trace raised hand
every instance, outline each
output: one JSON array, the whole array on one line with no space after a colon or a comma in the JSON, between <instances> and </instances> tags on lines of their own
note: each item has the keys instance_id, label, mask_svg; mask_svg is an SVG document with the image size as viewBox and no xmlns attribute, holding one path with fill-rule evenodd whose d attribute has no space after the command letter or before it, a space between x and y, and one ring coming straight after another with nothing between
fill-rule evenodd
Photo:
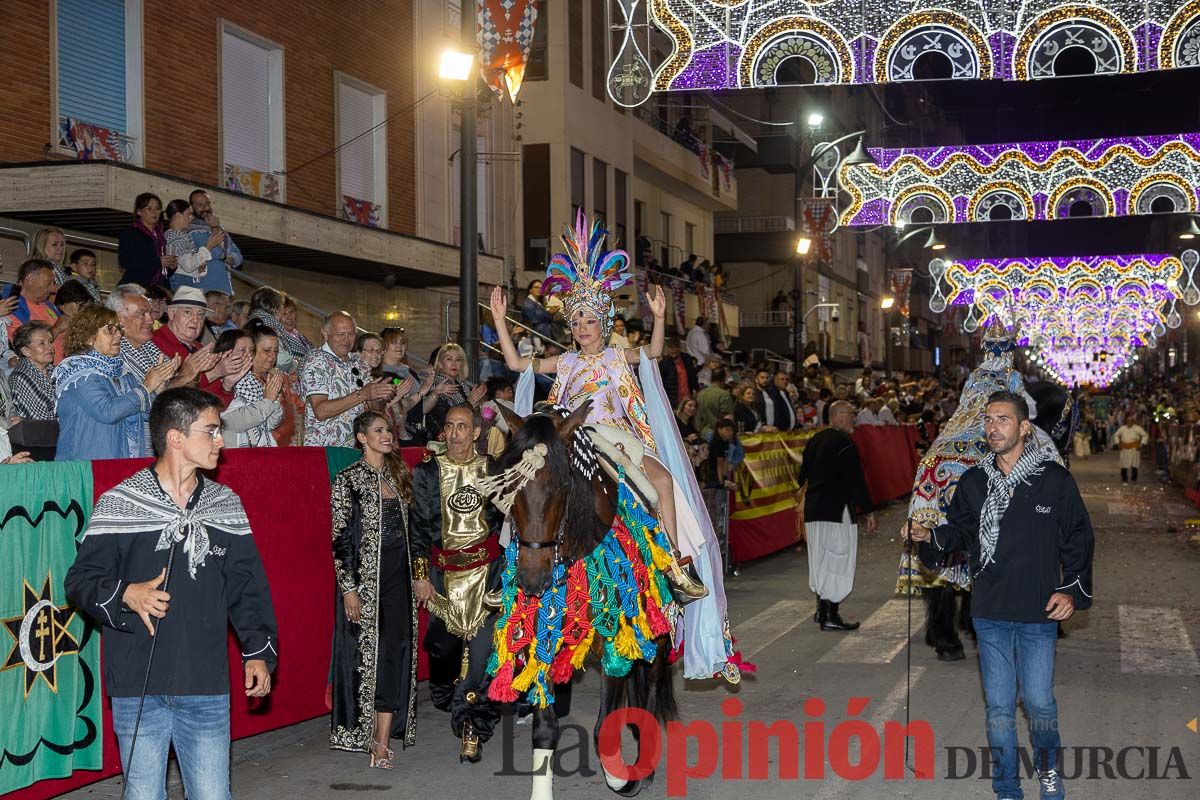
<instances>
[{"instance_id":1,"label":"raised hand","mask_svg":"<svg viewBox=\"0 0 1200 800\"><path fill-rule=\"evenodd\" d=\"M276 370L272 370L269 375L264 386L264 398L273 401L278 400L283 388L285 378L284 374Z\"/></svg>"},{"instance_id":2,"label":"raised hand","mask_svg":"<svg viewBox=\"0 0 1200 800\"><path fill-rule=\"evenodd\" d=\"M493 318L494 323L499 326L504 324L507 308L507 299L501 286L494 286L490 296L489 305Z\"/></svg>"},{"instance_id":3,"label":"raised hand","mask_svg":"<svg viewBox=\"0 0 1200 800\"><path fill-rule=\"evenodd\" d=\"M665 318L666 306L666 299L663 291L661 285L656 285L653 290L648 296L647 300L653 315L656 320L661 320Z\"/></svg>"},{"instance_id":4,"label":"raised hand","mask_svg":"<svg viewBox=\"0 0 1200 800\"><path fill-rule=\"evenodd\" d=\"M8 316L15 310L19 302L19 297L14 296L0 300L0 317Z\"/></svg>"},{"instance_id":5,"label":"raised hand","mask_svg":"<svg viewBox=\"0 0 1200 800\"><path fill-rule=\"evenodd\" d=\"M158 364L148 370L143 380L143 384L148 392L156 392L173 377L181 364L181 358L177 355L168 361L160 359Z\"/></svg>"},{"instance_id":6,"label":"raised hand","mask_svg":"<svg viewBox=\"0 0 1200 800\"><path fill-rule=\"evenodd\" d=\"M470 392L467 399L472 406L478 407L486 395L487 388L485 384L478 384Z\"/></svg>"}]
</instances>

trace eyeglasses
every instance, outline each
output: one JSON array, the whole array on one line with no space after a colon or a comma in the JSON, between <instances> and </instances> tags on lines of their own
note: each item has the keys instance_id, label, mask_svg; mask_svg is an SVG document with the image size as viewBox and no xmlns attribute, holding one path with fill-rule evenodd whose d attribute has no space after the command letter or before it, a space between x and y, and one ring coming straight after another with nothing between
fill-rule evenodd
<instances>
[{"instance_id":1,"label":"eyeglasses","mask_svg":"<svg viewBox=\"0 0 1200 800\"><path fill-rule=\"evenodd\" d=\"M362 372L357 365L351 366L351 373L357 388L362 388L365 382Z\"/></svg>"},{"instance_id":2,"label":"eyeglasses","mask_svg":"<svg viewBox=\"0 0 1200 800\"><path fill-rule=\"evenodd\" d=\"M118 334L123 335L125 332L125 327L119 323L109 323L102 326L100 328L110 335L116 335Z\"/></svg>"},{"instance_id":3,"label":"eyeglasses","mask_svg":"<svg viewBox=\"0 0 1200 800\"><path fill-rule=\"evenodd\" d=\"M211 429L188 429L188 433L201 433L210 437L214 442L218 437L223 438L224 434L223 428L219 427Z\"/></svg>"}]
</instances>

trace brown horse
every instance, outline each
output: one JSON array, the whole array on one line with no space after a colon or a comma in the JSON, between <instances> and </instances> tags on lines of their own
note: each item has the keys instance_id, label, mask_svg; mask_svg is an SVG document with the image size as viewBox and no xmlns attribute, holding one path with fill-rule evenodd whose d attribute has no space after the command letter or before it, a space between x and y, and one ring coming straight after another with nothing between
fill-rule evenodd
<instances>
[{"instance_id":1,"label":"brown horse","mask_svg":"<svg viewBox=\"0 0 1200 800\"><path fill-rule=\"evenodd\" d=\"M527 450L541 444L546 446L545 464L515 495L509 519L518 548L516 581L526 595L540 595L551 587L556 563L568 566L592 552L612 527L617 511L618 485L598 463L602 457L592 447L583 426L591 401L566 416L547 411L522 418L500 406L513 434L510 443L493 468L499 473L519 463ZM599 733L607 715L622 707L642 708L662 723L678 717L669 662L670 636L657 637L654 661L635 660L626 676L604 675L600 707L593 737L599 752ZM570 684L559 684L557 703L533 711L534 770L544 766L543 774L534 774L533 800L552 798L551 767L560 732L555 705L569 708ZM640 780L624 781L604 772L607 785L622 796L633 796L653 780L653 773ZM629 727L636 741L638 728Z\"/></svg>"}]
</instances>

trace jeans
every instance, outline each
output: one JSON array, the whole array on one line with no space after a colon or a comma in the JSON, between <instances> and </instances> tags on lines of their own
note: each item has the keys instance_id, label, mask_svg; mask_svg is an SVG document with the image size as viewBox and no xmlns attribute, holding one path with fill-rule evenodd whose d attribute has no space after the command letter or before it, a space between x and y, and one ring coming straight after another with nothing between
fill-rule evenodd
<instances>
[{"instance_id":1,"label":"jeans","mask_svg":"<svg viewBox=\"0 0 1200 800\"><path fill-rule=\"evenodd\" d=\"M164 696L146 695L132 765L129 759L140 697L112 697L113 727L119 740L121 760L128 788L125 797L129 800L165 800L168 752L173 743L182 774L186 795L189 800L231 800L230 783L230 734L229 695Z\"/></svg>"},{"instance_id":2,"label":"jeans","mask_svg":"<svg viewBox=\"0 0 1200 800\"><path fill-rule=\"evenodd\" d=\"M1024 798L1020 785L1016 708L1018 684L1028 721L1035 768L1040 771L1058 768L1058 756L1061 745L1056 704L1053 694L1053 678L1057 628L1057 623L1024 623L989 620L976 617L973 622L976 633L986 705L987 737L994 761L992 787L998 798ZM1065 794L1042 795L1043 800L1063 798Z\"/></svg>"}]
</instances>

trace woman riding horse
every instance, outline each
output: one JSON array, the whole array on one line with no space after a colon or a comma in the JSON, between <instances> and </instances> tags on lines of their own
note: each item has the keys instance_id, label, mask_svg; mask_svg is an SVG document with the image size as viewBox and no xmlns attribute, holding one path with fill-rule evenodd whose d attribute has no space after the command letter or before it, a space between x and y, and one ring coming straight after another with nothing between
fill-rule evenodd
<instances>
[{"instance_id":1,"label":"woman riding horse","mask_svg":"<svg viewBox=\"0 0 1200 800\"><path fill-rule=\"evenodd\" d=\"M687 678L707 679L719 674L735 683L741 676L728 631L720 552L708 514L654 363L663 351L666 302L660 286L648 300L655 322L649 347L621 350L607 345L615 312L612 293L630 281L627 253L601 250L607 233L597 220L588 231L582 212L562 238L567 251L552 257L542 289L544 295L562 294L563 313L578 349L546 359L520 357L506 326L507 300L499 286L492 291L490 305L507 367L523 374L518 384L516 409L523 414L532 410L533 374L555 375L549 400L573 411L591 401L585 423L603 439L618 447L644 470L657 501L657 513L673 549L665 571L681 604L687 603L683 616L684 671ZM637 366L641 384L634 376L632 366Z\"/></svg>"}]
</instances>

